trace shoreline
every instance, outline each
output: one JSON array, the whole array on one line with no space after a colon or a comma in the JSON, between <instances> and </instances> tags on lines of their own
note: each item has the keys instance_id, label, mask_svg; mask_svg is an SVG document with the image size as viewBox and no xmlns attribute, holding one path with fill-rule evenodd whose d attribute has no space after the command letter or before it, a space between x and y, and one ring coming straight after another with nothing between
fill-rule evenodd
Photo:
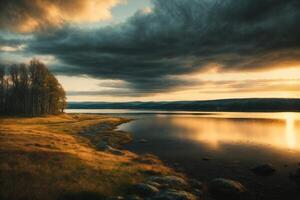
<instances>
[{"instance_id":1,"label":"shoreline","mask_svg":"<svg viewBox=\"0 0 300 200\"><path fill-rule=\"evenodd\" d=\"M273 165L281 178L280 171L284 170L285 177L284 182L289 181L288 190L273 176L264 178L253 174L249 169L255 165L240 165L234 161L230 164L225 165L212 156L204 155L197 160L186 159L182 160L170 159L150 149L141 152L127 147L131 142L143 145L151 144L151 149L160 150L159 143L147 143L148 137L139 137L135 134L119 129L120 125L131 122L136 119L130 119L125 116L119 117L104 114L61 114L63 115L46 116L33 118L27 117L10 117L0 118L0 160L5 162L0 163L0 199L6 200L11 199L19 200L23 199L68 200L100 199L111 200L117 199L134 200L161 200L178 199L183 200L220 199L212 197L210 189L214 179L218 182L217 187L230 188L229 193L234 196L240 196L239 192L243 193L242 199L265 199L263 193L268 192L275 200L276 194L282 194L297 191L296 184L292 183L287 172L291 170L292 164L288 162L279 163L281 166ZM299 175L292 170L294 179L298 181ZM269 189L277 189L274 191L270 193ZM230 171L234 168L238 173ZM276 186L272 186L275 179ZM274 162L270 160L265 164ZM42 194L47 194L46 199ZM171 153L176 152L176 148ZM222 199L226 194L222 194ZM144 138L145 142L140 138Z\"/></svg>"},{"instance_id":2,"label":"shoreline","mask_svg":"<svg viewBox=\"0 0 300 200\"><path fill-rule=\"evenodd\" d=\"M152 155L138 155L126 150L119 150L120 146L132 140L131 136L124 131L116 130L118 126L131 120L128 119L96 114L64 114L56 116L47 116L34 118L20 117L1 118L0 123L1 144L0 151L1 160L5 161L0 166L2 185L0 189L1 199L49 199L57 199L61 200L94 198L103 199L121 196L125 197L129 195L136 195L143 196L146 189L155 188L155 195L182 195L192 199L199 199L200 185L198 181L199 186L196 191L191 182L185 175L176 172L162 163L158 158ZM154 186L149 183L150 178L158 181L173 182ZM183 184L181 190L177 190L170 193L171 189L177 188L179 184Z\"/></svg>"}]
</instances>

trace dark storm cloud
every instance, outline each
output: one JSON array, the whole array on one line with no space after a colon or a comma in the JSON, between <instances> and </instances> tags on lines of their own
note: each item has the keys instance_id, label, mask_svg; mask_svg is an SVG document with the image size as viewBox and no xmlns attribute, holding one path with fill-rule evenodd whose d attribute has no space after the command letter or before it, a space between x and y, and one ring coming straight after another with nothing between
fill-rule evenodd
<instances>
[{"instance_id":1,"label":"dark storm cloud","mask_svg":"<svg viewBox=\"0 0 300 200\"><path fill-rule=\"evenodd\" d=\"M189 85L188 89L198 90L198 92L203 94L230 93L238 93L271 92L283 92L281 91L290 92L299 92L300 84L298 79L263 79L255 80L248 79L250 80L242 80L238 81L230 80L217 81L203 80L198 80L196 84L202 87L197 87L193 84ZM118 88L108 88L103 90L95 91L68 91L67 94L69 96L115 96L137 97L142 96L152 95L151 91L150 93L146 91L148 90L138 91L134 89L129 89L125 87ZM164 86L157 88L156 93L167 92L161 89L166 86ZM168 90L168 92L172 92L174 90ZM178 90L187 89L185 88L181 88ZM176 91L178 89L176 86Z\"/></svg>"},{"instance_id":2,"label":"dark storm cloud","mask_svg":"<svg viewBox=\"0 0 300 200\"><path fill-rule=\"evenodd\" d=\"M62 29L37 35L35 40L29 44L29 50L41 54L55 55L67 67L57 68L57 72L67 74L85 74L95 77L109 79L120 79L128 82L134 91L160 92L186 84L171 75L185 75L217 66L219 70L244 70L249 71L300 64L300 0L244 0L240 1L232 0L153 0L154 5L151 13L138 12L123 24L97 29L85 30L69 26Z\"/></svg>"},{"instance_id":3,"label":"dark storm cloud","mask_svg":"<svg viewBox=\"0 0 300 200\"><path fill-rule=\"evenodd\" d=\"M192 80L187 80L167 78L161 79L146 79L142 78L140 79L135 79L135 82L126 84L125 83L111 84L102 83L98 86L104 88L98 91L68 91L67 94L69 96L92 96L96 95L103 96L122 96L133 97L150 96L154 93L167 93L190 88L194 88L196 81Z\"/></svg>"},{"instance_id":4,"label":"dark storm cloud","mask_svg":"<svg viewBox=\"0 0 300 200\"><path fill-rule=\"evenodd\" d=\"M140 93L133 92L132 90L128 89L107 89L109 90L93 91L68 91L67 94L69 96L113 96L111 95L116 96L136 97L140 96Z\"/></svg>"},{"instance_id":5,"label":"dark storm cloud","mask_svg":"<svg viewBox=\"0 0 300 200\"><path fill-rule=\"evenodd\" d=\"M0 35L0 46L5 46L9 45L10 46L14 46L22 44L22 41L15 39L7 39Z\"/></svg>"},{"instance_id":6,"label":"dark storm cloud","mask_svg":"<svg viewBox=\"0 0 300 200\"><path fill-rule=\"evenodd\" d=\"M31 38L30 36L26 36L15 34L10 34L6 32L1 32L1 28L0 31L0 47L3 46L5 46L16 47L20 45L24 45L28 43L28 42Z\"/></svg>"}]
</instances>

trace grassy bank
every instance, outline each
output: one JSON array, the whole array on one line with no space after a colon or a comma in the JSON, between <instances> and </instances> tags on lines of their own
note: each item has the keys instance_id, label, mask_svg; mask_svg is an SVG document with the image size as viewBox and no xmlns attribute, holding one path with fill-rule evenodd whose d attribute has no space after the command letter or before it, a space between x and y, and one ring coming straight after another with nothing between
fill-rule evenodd
<instances>
[{"instance_id":1,"label":"grassy bank","mask_svg":"<svg viewBox=\"0 0 300 200\"><path fill-rule=\"evenodd\" d=\"M142 181L150 174L166 174L173 173L170 169L162 165L159 161L152 157L145 161L145 157L140 157L128 151L122 151L123 155L115 155L109 152L96 150L97 143L105 141L112 146L117 147L131 139L129 134L115 130L116 126L129 120L107 116L95 115L74 114L72 115L64 115L35 118L0 118L0 199L12 199L16 200L21 199L42 199L46 200L55 199L99 199L100 197L121 195L127 191L129 185ZM95 132L98 137L94 137Z\"/></svg>"}]
</instances>

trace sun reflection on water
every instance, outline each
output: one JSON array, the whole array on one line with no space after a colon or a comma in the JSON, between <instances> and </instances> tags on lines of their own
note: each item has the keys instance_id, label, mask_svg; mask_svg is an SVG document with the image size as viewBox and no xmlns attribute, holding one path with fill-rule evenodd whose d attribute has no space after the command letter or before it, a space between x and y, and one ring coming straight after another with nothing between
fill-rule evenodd
<instances>
[{"instance_id":1,"label":"sun reflection on water","mask_svg":"<svg viewBox=\"0 0 300 200\"><path fill-rule=\"evenodd\" d=\"M287 113L286 116L286 137L287 145L289 149L294 149L296 148L296 144L295 121L295 117L293 113Z\"/></svg>"},{"instance_id":2,"label":"sun reflection on water","mask_svg":"<svg viewBox=\"0 0 300 200\"><path fill-rule=\"evenodd\" d=\"M180 133L177 133L177 137L186 138L205 144L210 148L216 150L222 147L222 144L226 143L248 145L263 145L269 148L272 147L276 147L293 150L300 150L300 141L298 135L298 123L300 119L300 113L258 113L257 115L252 113L234 113L236 114L220 113L222 114L215 115L192 117L177 117L172 120L173 126L176 126Z\"/></svg>"}]
</instances>

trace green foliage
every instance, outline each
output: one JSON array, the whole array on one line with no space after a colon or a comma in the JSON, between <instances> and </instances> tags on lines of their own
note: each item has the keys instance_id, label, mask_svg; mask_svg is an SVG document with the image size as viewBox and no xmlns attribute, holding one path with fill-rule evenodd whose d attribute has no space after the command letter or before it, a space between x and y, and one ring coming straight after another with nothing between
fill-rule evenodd
<instances>
[{"instance_id":1,"label":"green foliage","mask_svg":"<svg viewBox=\"0 0 300 200\"><path fill-rule=\"evenodd\" d=\"M29 65L22 64L10 66L7 74L5 68L0 66L0 114L28 114L34 116L49 114L57 114L63 112L67 105L66 100L66 95L64 90L56 78L51 73L43 63L36 59L31 60Z\"/></svg>"}]
</instances>

